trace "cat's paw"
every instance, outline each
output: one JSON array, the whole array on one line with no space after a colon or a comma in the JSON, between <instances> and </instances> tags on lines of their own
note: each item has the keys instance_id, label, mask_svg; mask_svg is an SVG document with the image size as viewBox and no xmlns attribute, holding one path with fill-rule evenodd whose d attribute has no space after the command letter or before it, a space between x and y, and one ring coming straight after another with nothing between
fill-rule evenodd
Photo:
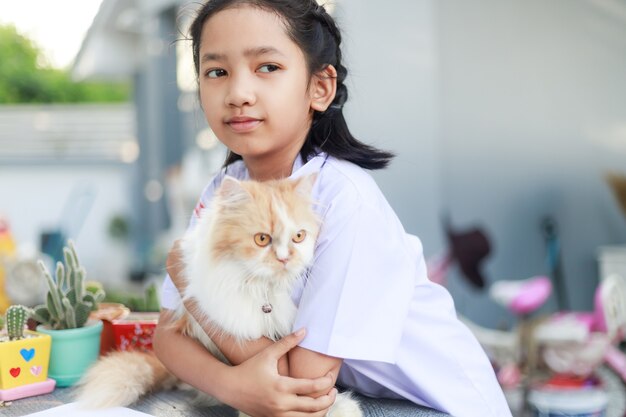
<instances>
[{"instance_id":1,"label":"cat's paw","mask_svg":"<svg viewBox=\"0 0 626 417\"><path fill-rule=\"evenodd\" d=\"M349 392L345 392L337 395L335 402L327 414L327 417L363 417L363 413L359 405L358 401L353 398Z\"/></svg>"}]
</instances>

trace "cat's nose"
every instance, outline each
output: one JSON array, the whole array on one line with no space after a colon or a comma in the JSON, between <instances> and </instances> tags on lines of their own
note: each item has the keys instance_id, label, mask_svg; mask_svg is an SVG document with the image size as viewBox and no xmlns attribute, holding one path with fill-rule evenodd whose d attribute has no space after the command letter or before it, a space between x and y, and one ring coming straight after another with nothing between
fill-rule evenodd
<instances>
[{"instance_id":1,"label":"cat's nose","mask_svg":"<svg viewBox=\"0 0 626 417\"><path fill-rule=\"evenodd\" d=\"M286 264L289 260L289 258L288 257L282 258L278 258L277 256L277 260L280 262L284 265L286 265Z\"/></svg>"}]
</instances>

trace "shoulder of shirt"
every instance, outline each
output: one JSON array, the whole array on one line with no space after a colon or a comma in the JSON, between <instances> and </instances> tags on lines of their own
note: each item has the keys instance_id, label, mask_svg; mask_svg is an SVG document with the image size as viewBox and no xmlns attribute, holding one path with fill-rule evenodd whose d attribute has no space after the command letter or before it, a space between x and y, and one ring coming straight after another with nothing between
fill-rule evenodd
<instances>
[{"instance_id":1,"label":"shoulder of shirt","mask_svg":"<svg viewBox=\"0 0 626 417\"><path fill-rule=\"evenodd\" d=\"M351 162L328 156L321 171L320 186L327 198L333 200L339 200L352 205L357 206L375 204L380 198L384 198L377 184L368 171Z\"/></svg>"}]
</instances>

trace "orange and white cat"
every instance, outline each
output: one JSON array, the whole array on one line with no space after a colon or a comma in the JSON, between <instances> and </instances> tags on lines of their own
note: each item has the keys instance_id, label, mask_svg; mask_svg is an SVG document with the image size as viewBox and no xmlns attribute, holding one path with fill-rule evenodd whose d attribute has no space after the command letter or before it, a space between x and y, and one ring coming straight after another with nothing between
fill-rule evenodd
<instances>
[{"instance_id":1,"label":"orange and white cat","mask_svg":"<svg viewBox=\"0 0 626 417\"><path fill-rule=\"evenodd\" d=\"M315 174L294 180L287 179L265 182L241 181L225 176L211 203L201 214L195 227L183 237L181 247L187 284L184 299L194 299L203 314L223 332L242 342L265 337L276 340L290 333L297 309L292 300L292 290L297 281L306 278L306 274L313 261L315 244L319 229L319 221L313 209L311 191L316 178ZM131 405L145 393L174 385L178 382L153 355L136 352L117 352L100 359L81 381L78 401L90 407L98 408ZM215 356L224 362L229 363L211 339L181 303L176 313L176 325L184 333L198 340ZM327 415L334 417L361 417L362 413L358 404L348 393L341 393Z\"/></svg>"}]
</instances>

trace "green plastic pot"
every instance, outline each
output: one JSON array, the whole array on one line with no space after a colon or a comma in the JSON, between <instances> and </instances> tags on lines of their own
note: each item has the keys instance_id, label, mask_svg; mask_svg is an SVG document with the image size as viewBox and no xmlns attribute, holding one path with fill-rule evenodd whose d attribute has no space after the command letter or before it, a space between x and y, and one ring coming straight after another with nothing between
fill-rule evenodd
<instances>
[{"instance_id":1,"label":"green plastic pot","mask_svg":"<svg viewBox=\"0 0 626 417\"><path fill-rule=\"evenodd\" d=\"M48 376L56 381L58 387L66 387L71 386L78 382L86 371L98 358L100 347L100 342L103 325L101 321L90 321L82 328L59 330L52 330L41 325L37 327L37 331L50 335L52 339Z\"/></svg>"}]
</instances>

